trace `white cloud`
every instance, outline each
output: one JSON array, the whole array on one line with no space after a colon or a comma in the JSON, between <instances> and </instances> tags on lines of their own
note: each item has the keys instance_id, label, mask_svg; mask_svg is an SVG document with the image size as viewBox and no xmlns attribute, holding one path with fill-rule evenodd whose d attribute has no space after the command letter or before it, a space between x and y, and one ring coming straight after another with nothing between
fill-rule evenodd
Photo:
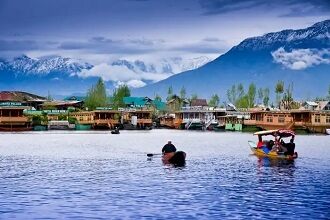
<instances>
[{"instance_id":1,"label":"white cloud","mask_svg":"<svg viewBox=\"0 0 330 220\"><path fill-rule=\"evenodd\" d=\"M287 52L283 47L282 47L277 50L271 53L273 57L274 61L281 64L287 68L295 70L300 70L308 68L316 65L325 64L330 64L330 49L320 49L322 50L314 49L298 49L290 51Z\"/></svg>"},{"instance_id":2,"label":"white cloud","mask_svg":"<svg viewBox=\"0 0 330 220\"><path fill-rule=\"evenodd\" d=\"M134 88L138 88L142 87L146 85L146 83L140 80L138 80L132 79L134 80L130 80L126 82L118 81L115 86L115 87L119 87L118 86L126 84L128 86Z\"/></svg>"},{"instance_id":3,"label":"white cloud","mask_svg":"<svg viewBox=\"0 0 330 220\"><path fill-rule=\"evenodd\" d=\"M93 67L93 68L89 70L85 69L80 72L72 74L83 78L92 77L102 77L103 80L108 81L112 81L116 85L126 84L131 87L137 88L146 85L145 81L149 81L156 82L164 79L170 76L169 74L161 73L154 73L138 71L134 71L129 69L125 66L115 66L103 63Z\"/></svg>"}]
</instances>

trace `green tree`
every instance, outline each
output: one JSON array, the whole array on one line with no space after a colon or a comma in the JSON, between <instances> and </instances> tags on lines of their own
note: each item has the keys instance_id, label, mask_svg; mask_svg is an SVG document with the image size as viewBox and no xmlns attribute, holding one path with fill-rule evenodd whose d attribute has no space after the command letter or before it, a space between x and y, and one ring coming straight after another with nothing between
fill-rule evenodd
<instances>
[{"instance_id":1,"label":"green tree","mask_svg":"<svg viewBox=\"0 0 330 220\"><path fill-rule=\"evenodd\" d=\"M233 104L235 104L237 99L237 93L236 86L234 85L232 85L231 89L228 89L227 92L227 97L230 103L231 102Z\"/></svg>"},{"instance_id":2,"label":"green tree","mask_svg":"<svg viewBox=\"0 0 330 220\"><path fill-rule=\"evenodd\" d=\"M161 101L162 101L162 98L157 94L156 93L154 100Z\"/></svg>"},{"instance_id":3,"label":"green tree","mask_svg":"<svg viewBox=\"0 0 330 220\"><path fill-rule=\"evenodd\" d=\"M288 110L292 109L294 105L293 100L294 102L293 97L293 83L291 83L291 85L290 83L286 89L285 93L284 93L282 101L284 109Z\"/></svg>"},{"instance_id":4,"label":"green tree","mask_svg":"<svg viewBox=\"0 0 330 220\"><path fill-rule=\"evenodd\" d=\"M210 107L215 107L219 106L220 99L218 95L216 94L212 95L212 96L208 104Z\"/></svg>"},{"instance_id":5,"label":"green tree","mask_svg":"<svg viewBox=\"0 0 330 220\"><path fill-rule=\"evenodd\" d=\"M242 83L239 83L237 87L238 99L242 99L245 94L244 89L244 87Z\"/></svg>"},{"instance_id":6,"label":"green tree","mask_svg":"<svg viewBox=\"0 0 330 220\"><path fill-rule=\"evenodd\" d=\"M198 98L197 94L192 94L190 99L189 100L190 106L192 102L192 101L198 99Z\"/></svg>"},{"instance_id":7,"label":"green tree","mask_svg":"<svg viewBox=\"0 0 330 220\"><path fill-rule=\"evenodd\" d=\"M258 95L258 104L261 104L263 102L264 94L264 90L261 88L259 88L257 93Z\"/></svg>"},{"instance_id":8,"label":"green tree","mask_svg":"<svg viewBox=\"0 0 330 220\"><path fill-rule=\"evenodd\" d=\"M96 84L96 85L93 86L88 90L85 101L85 108L86 106L89 110L93 110L97 107L103 107L107 105L108 104L107 101L106 90L104 82L101 77L99 79Z\"/></svg>"},{"instance_id":9,"label":"green tree","mask_svg":"<svg viewBox=\"0 0 330 220\"><path fill-rule=\"evenodd\" d=\"M129 87L126 85L122 85L118 87L118 88L113 91L113 96L112 98L113 106L116 110L117 109L121 107L125 107L125 105L123 99L125 97L129 97L131 94Z\"/></svg>"},{"instance_id":10,"label":"green tree","mask_svg":"<svg viewBox=\"0 0 330 220\"><path fill-rule=\"evenodd\" d=\"M269 95L270 91L269 88L265 88L263 91L263 103L265 107L266 105L266 108L269 104Z\"/></svg>"},{"instance_id":11,"label":"green tree","mask_svg":"<svg viewBox=\"0 0 330 220\"><path fill-rule=\"evenodd\" d=\"M254 83L251 83L249 86L247 95L248 101L248 106L249 108L254 107L255 101L256 91L256 87Z\"/></svg>"},{"instance_id":12,"label":"green tree","mask_svg":"<svg viewBox=\"0 0 330 220\"><path fill-rule=\"evenodd\" d=\"M181 99L185 99L186 97L186 91L185 87L182 87L180 91L180 97Z\"/></svg>"},{"instance_id":13,"label":"green tree","mask_svg":"<svg viewBox=\"0 0 330 220\"><path fill-rule=\"evenodd\" d=\"M168 102L172 97L173 95L173 90L172 86L169 86L167 94L168 94L167 99Z\"/></svg>"},{"instance_id":14,"label":"green tree","mask_svg":"<svg viewBox=\"0 0 330 220\"><path fill-rule=\"evenodd\" d=\"M284 91L284 82L280 80L276 83L275 89L276 97L276 101L278 107L280 104L282 94Z\"/></svg>"}]
</instances>

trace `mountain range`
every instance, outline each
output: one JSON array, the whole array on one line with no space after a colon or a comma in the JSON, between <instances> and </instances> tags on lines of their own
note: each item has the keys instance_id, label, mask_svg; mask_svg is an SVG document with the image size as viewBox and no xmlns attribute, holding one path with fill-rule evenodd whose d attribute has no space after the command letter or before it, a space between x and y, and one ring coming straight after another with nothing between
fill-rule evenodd
<instances>
[{"instance_id":1,"label":"mountain range","mask_svg":"<svg viewBox=\"0 0 330 220\"><path fill-rule=\"evenodd\" d=\"M97 77L79 77L79 73L84 70L90 70L94 68L94 65L82 61L69 58L65 58L58 56L52 56L37 58L31 58L25 55L10 60L0 59L0 90L20 90L32 92L39 94L45 95L49 92L55 96L60 95L60 96L73 94L77 95L81 95L85 94L87 90L97 79ZM137 74L141 74L145 73L171 75L181 72L197 68L211 61L211 59L205 56L188 59L184 59L180 57L175 57L166 59L162 59L155 62L147 62L139 60L132 60L134 61L123 59L114 61L109 65L124 67ZM113 88L113 83L109 82L106 82L109 89Z\"/></svg>"},{"instance_id":2,"label":"mountain range","mask_svg":"<svg viewBox=\"0 0 330 220\"><path fill-rule=\"evenodd\" d=\"M293 30L284 30L279 32L269 33L262 36L249 38L242 42L214 60L196 69L177 74L159 82L134 90L134 95L146 95L153 96L155 93L166 97L167 90L171 85L176 94L184 86L188 94L197 94L201 97L209 98L213 94L219 94L222 100L226 99L226 91L234 84L242 83L247 91L248 84L255 83L257 87L267 88L268 87L273 94L275 85L278 80L283 80L286 86L292 83L294 96L299 99L310 98L317 96L324 96L328 93L328 89L330 84L330 19L316 24L305 29Z\"/></svg>"},{"instance_id":3,"label":"mountain range","mask_svg":"<svg viewBox=\"0 0 330 220\"><path fill-rule=\"evenodd\" d=\"M257 87L269 88L272 94L277 80L283 80L286 86L292 83L294 88L294 97L299 98L312 98L316 96L323 96L327 94L330 81L330 19L315 24L305 29L280 31L246 39L239 44L233 47L227 52L212 61L207 57L199 57L191 59L185 59L177 57L159 60L155 62L148 62L140 60L132 60L120 59L106 65L114 67L122 67L137 74L152 73L162 74L164 80L156 82L152 80L143 82L146 86L132 90L132 94L138 96L148 96L152 97L156 94L166 97L167 91L171 85L176 93L184 86L188 95L196 94L200 97L208 98L213 94L218 94L223 102L226 98L226 92L233 84L242 83L246 90L249 83L255 83ZM32 58L25 55L10 60L0 59L0 90L20 90L45 95L49 92L53 95L59 95L84 94L97 79L95 75L78 75L82 72L92 70L96 66L80 60L55 56ZM107 85L110 92L115 84L108 80Z\"/></svg>"}]
</instances>

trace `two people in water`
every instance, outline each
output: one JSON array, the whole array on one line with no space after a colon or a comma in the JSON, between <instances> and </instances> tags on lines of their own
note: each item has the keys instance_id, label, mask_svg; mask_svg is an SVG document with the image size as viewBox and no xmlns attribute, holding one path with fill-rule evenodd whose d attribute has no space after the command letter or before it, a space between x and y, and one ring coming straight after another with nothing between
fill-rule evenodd
<instances>
[{"instance_id":1,"label":"two people in water","mask_svg":"<svg viewBox=\"0 0 330 220\"><path fill-rule=\"evenodd\" d=\"M173 145L171 141L167 141L169 142L163 146L162 150L163 158L162 156L163 161L165 164L169 163L173 164L177 166L184 166L185 164L186 153L182 151L177 151L176 147Z\"/></svg>"}]
</instances>

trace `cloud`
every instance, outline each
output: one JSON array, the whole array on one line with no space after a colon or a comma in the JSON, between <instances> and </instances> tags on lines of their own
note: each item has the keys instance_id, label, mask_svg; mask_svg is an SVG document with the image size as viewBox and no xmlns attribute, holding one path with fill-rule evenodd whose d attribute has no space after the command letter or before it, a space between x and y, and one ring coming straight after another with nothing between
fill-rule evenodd
<instances>
[{"instance_id":1,"label":"cloud","mask_svg":"<svg viewBox=\"0 0 330 220\"><path fill-rule=\"evenodd\" d=\"M20 51L33 50L37 50L39 47L38 43L36 41L30 40L0 40L0 51Z\"/></svg>"},{"instance_id":2,"label":"cloud","mask_svg":"<svg viewBox=\"0 0 330 220\"><path fill-rule=\"evenodd\" d=\"M94 37L84 41L65 41L61 43L58 47L58 49L65 50L80 50L98 54L138 54L149 53L159 49L164 41L160 40L140 39L123 39L119 40L111 39L103 37Z\"/></svg>"},{"instance_id":3,"label":"cloud","mask_svg":"<svg viewBox=\"0 0 330 220\"><path fill-rule=\"evenodd\" d=\"M330 64L330 49L320 49L322 50L314 49L299 49L293 50L290 52L285 51L285 49L281 47L277 50L271 53L275 62L281 64L287 68L294 70L301 70L314 66L322 64Z\"/></svg>"},{"instance_id":4,"label":"cloud","mask_svg":"<svg viewBox=\"0 0 330 220\"><path fill-rule=\"evenodd\" d=\"M132 88L138 88L142 87L146 85L146 83L140 80L138 80L132 79L134 80L130 80L126 82L119 81L115 83L115 87L119 87L118 86L126 84L128 86Z\"/></svg>"},{"instance_id":5,"label":"cloud","mask_svg":"<svg viewBox=\"0 0 330 220\"><path fill-rule=\"evenodd\" d=\"M97 65L90 69L89 70L85 69L80 72L74 73L71 75L76 75L83 78L92 77L102 77L104 81L109 81L114 82L115 85L119 85L126 84L131 87L137 88L146 85L145 81L157 82L166 78L170 76L170 74L160 73L155 73L138 71L134 71L129 69L125 66L119 66L106 64L105 62L101 64Z\"/></svg>"},{"instance_id":6,"label":"cloud","mask_svg":"<svg viewBox=\"0 0 330 220\"><path fill-rule=\"evenodd\" d=\"M223 14L242 10L246 10L260 8L263 13L265 9L272 10L278 10L281 14L281 16L299 17L302 16L310 16L324 14L328 14L330 11L330 0L307 0L303 1L299 0L279 0L275 1L263 0L237 0L233 1L225 0L199 0L200 5L204 11L204 15L208 15Z\"/></svg>"}]
</instances>

